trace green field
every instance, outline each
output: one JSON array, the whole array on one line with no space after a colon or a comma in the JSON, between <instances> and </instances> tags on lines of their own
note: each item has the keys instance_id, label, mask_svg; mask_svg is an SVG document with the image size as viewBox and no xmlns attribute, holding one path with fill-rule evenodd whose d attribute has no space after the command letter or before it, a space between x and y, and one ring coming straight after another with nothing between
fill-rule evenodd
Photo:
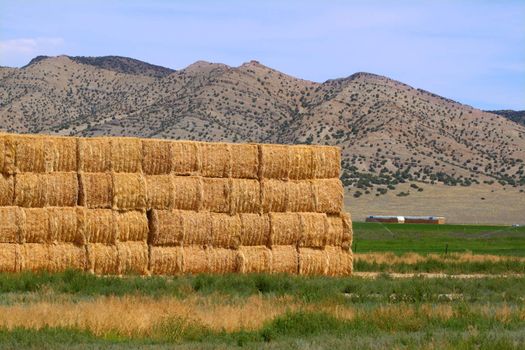
<instances>
[{"instance_id":1,"label":"green field","mask_svg":"<svg viewBox=\"0 0 525 350\"><path fill-rule=\"evenodd\" d=\"M525 256L525 226L518 227L502 226L468 225L449 225L373 223L354 222L353 226L354 230L353 249L356 253L369 252L393 252L397 254L411 252L423 254L434 253L471 252L477 254L486 254L516 256Z\"/></svg>"}]
</instances>

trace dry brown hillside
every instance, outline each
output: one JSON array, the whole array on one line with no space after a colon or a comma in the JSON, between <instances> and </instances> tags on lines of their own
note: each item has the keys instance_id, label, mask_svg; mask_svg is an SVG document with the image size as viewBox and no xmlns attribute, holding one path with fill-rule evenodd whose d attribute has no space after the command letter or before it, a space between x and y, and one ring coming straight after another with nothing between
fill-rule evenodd
<instances>
[{"instance_id":1,"label":"dry brown hillside","mask_svg":"<svg viewBox=\"0 0 525 350\"><path fill-rule=\"evenodd\" d=\"M398 183L411 180L461 185L494 181L514 185L524 185L525 127L500 116L482 111L384 77L366 73L357 73L348 77L319 83L294 78L253 61L236 67L199 61L178 72L123 57L89 58L60 56L39 58L22 68L0 68L0 128L7 131L91 136L96 135L126 135L164 138L244 142L311 143L337 145L343 148L344 183L380 194L395 188Z\"/></svg>"}]
</instances>

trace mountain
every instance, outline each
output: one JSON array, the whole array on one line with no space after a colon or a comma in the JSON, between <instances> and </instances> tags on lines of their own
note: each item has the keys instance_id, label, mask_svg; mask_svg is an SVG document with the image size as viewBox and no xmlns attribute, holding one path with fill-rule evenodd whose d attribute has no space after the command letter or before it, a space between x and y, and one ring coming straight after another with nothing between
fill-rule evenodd
<instances>
[{"instance_id":1,"label":"mountain","mask_svg":"<svg viewBox=\"0 0 525 350\"><path fill-rule=\"evenodd\" d=\"M494 110L492 111L488 111L486 112L491 113L503 116L513 121L522 125L525 125L525 110L520 111L508 110Z\"/></svg>"},{"instance_id":2,"label":"mountain","mask_svg":"<svg viewBox=\"0 0 525 350\"><path fill-rule=\"evenodd\" d=\"M215 141L325 144L341 146L343 154L343 180L345 185L365 190L376 187L380 194L404 182L415 181L466 186L477 183L498 181L503 184L524 185L525 127L496 114L482 111L385 77L367 73L357 73L344 78L319 83L295 78L253 61L237 67L201 61L176 71L121 57L75 57L59 56L37 58L23 68L0 68L0 129L15 132L93 136L100 135L119 135Z\"/></svg>"}]
</instances>

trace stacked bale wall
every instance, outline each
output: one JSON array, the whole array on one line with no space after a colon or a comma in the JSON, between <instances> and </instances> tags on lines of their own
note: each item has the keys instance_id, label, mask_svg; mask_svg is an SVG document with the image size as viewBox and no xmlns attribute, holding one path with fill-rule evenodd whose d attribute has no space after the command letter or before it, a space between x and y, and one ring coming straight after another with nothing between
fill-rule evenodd
<instances>
[{"instance_id":1,"label":"stacked bale wall","mask_svg":"<svg viewBox=\"0 0 525 350\"><path fill-rule=\"evenodd\" d=\"M340 167L340 151L334 147L209 143L129 138L82 138L0 134L0 271L44 270L61 271L70 268L101 274L149 274L212 273L290 273L297 274L348 275L352 273L352 257L351 250L352 230L350 217L343 211L343 188L339 179Z\"/></svg>"}]
</instances>

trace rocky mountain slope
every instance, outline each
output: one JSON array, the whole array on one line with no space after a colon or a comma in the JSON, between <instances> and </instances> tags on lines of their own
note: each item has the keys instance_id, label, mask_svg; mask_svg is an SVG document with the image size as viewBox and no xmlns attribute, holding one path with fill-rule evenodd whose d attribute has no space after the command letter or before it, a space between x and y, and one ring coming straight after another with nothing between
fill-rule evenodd
<instances>
[{"instance_id":1,"label":"rocky mountain slope","mask_svg":"<svg viewBox=\"0 0 525 350\"><path fill-rule=\"evenodd\" d=\"M374 186L379 194L407 181L440 182L457 185L497 181L514 185L525 185L524 163L525 157L525 127L501 116L485 112L381 76L367 73L357 73L348 77L319 83L294 78L253 61L236 67L199 61L182 70L176 71L131 59L113 56L93 58L60 56L37 58L23 68L0 68L0 128L6 131L90 136L103 135L119 135L217 141L327 144L340 146L343 151L343 180L346 185L368 190Z\"/></svg>"},{"instance_id":2,"label":"rocky mountain slope","mask_svg":"<svg viewBox=\"0 0 525 350\"><path fill-rule=\"evenodd\" d=\"M525 110L518 111L512 110L494 110L492 111L488 111L486 112L491 113L503 116L513 121L522 125L525 125Z\"/></svg>"}]
</instances>

